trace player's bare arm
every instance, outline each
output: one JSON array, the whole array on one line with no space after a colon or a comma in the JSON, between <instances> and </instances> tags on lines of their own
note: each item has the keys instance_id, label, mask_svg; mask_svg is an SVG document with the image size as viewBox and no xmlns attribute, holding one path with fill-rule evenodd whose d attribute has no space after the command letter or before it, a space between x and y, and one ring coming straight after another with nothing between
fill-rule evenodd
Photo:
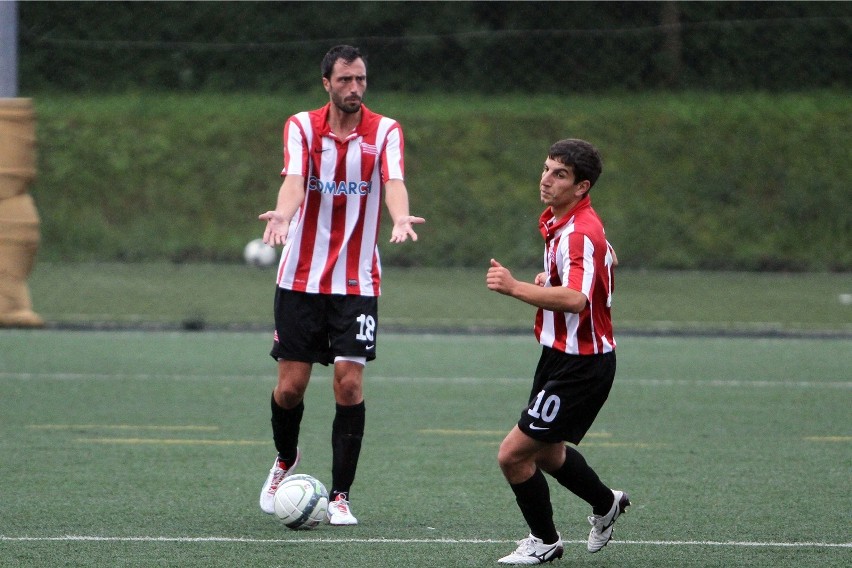
<instances>
[{"instance_id":1,"label":"player's bare arm","mask_svg":"<svg viewBox=\"0 0 852 568\"><path fill-rule=\"evenodd\" d=\"M263 237L264 242L272 246L281 245L285 243L291 219L297 212L305 197L304 176L286 175L279 190L276 209L259 215L259 220L267 222Z\"/></svg>"},{"instance_id":2,"label":"player's bare arm","mask_svg":"<svg viewBox=\"0 0 852 568\"><path fill-rule=\"evenodd\" d=\"M421 217L411 216L409 213L409 205L407 189L403 181L399 179L390 179L385 184L385 202L393 222L392 232L390 242L395 243L401 243L406 241L410 237L413 241L417 241L418 237L416 233L413 229L412 225L425 223L425 219Z\"/></svg>"},{"instance_id":3,"label":"player's bare arm","mask_svg":"<svg viewBox=\"0 0 852 568\"><path fill-rule=\"evenodd\" d=\"M544 287L543 282L539 283L541 274L537 276L535 283L525 282L517 280L508 269L492 258L491 265L488 271L486 279L487 287L491 290L517 299L536 307L552 311L561 312L579 313L586 306L587 300L586 296L580 292L562 286L554 287Z\"/></svg>"}]
</instances>

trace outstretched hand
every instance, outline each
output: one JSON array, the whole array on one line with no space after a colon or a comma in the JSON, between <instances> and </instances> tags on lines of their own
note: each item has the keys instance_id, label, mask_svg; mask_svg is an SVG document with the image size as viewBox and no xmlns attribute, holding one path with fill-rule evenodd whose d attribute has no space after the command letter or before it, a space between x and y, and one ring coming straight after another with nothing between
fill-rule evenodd
<instances>
[{"instance_id":1,"label":"outstretched hand","mask_svg":"<svg viewBox=\"0 0 852 568\"><path fill-rule=\"evenodd\" d=\"M395 243L401 243L406 241L410 236L413 241L417 241L418 237L412 226L414 224L421 224L426 222L424 218L412 216L411 215L402 217L395 222L392 231L390 242Z\"/></svg>"},{"instance_id":2,"label":"outstretched hand","mask_svg":"<svg viewBox=\"0 0 852 568\"><path fill-rule=\"evenodd\" d=\"M268 211L258 216L259 220L268 222L263 235L263 242L271 246L285 245L287 235L289 228L289 221L280 213L276 211Z\"/></svg>"}]
</instances>

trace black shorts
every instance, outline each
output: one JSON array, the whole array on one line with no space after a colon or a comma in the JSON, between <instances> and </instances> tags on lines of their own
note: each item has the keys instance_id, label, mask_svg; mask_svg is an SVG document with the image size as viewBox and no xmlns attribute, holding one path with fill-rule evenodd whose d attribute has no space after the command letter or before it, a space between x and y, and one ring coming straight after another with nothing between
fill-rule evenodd
<instances>
[{"instance_id":1,"label":"black shorts","mask_svg":"<svg viewBox=\"0 0 852 568\"><path fill-rule=\"evenodd\" d=\"M376 353L378 297L368 296L316 294L291 291L277 287L274 306L275 336L270 354L272 358L330 365L336 356L365 357L367 361L375 359Z\"/></svg>"},{"instance_id":2,"label":"black shorts","mask_svg":"<svg viewBox=\"0 0 852 568\"><path fill-rule=\"evenodd\" d=\"M606 400L613 384L616 367L615 352L598 355L571 355L544 346L536 371L528 407L524 410L518 423L519 429L532 438L544 442L557 442L566 441L577 445L586 434Z\"/></svg>"}]
</instances>

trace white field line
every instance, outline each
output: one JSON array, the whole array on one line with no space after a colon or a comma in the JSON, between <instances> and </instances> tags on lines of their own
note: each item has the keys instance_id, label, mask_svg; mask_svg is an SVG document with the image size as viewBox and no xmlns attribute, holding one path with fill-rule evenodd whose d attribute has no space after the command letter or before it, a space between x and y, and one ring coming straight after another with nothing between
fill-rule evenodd
<instances>
[{"instance_id":1,"label":"white field line","mask_svg":"<svg viewBox=\"0 0 852 568\"><path fill-rule=\"evenodd\" d=\"M728 379L699 380L685 379L634 379L626 377L616 379L617 384L651 387L709 387L728 388L732 387L753 388L835 389L852 389L852 380L815 381L784 379L776 381ZM217 380L274 380L274 372L267 375L209 375L175 374L119 373L86 373L40 372L36 373L0 371L0 379L21 380L53 380L72 381L95 380L166 380L170 381ZM417 377L395 376L368 376L365 380L378 383L456 384L484 385L507 384L514 384L520 381L529 382L532 377ZM324 374L318 374L311 380L317 382L330 381L331 377Z\"/></svg>"},{"instance_id":2,"label":"white field line","mask_svg":"<svg viewBox=\"0 0 852 568\"><path fill-rule=\"evenodd\" d=\"M174 543L239 543L262 544L322 544L337 543L370 544L500 544L516 542L509 539L480 539L414 538L410 539L382 538L314 538L268 539L215 537L115 537L72 535L49 537L10 536L0 535L0 542L111 542ZM740 547L787 548L852 548L852 542L844 543L810 542L781 542L725 541L674 541L652 540L643 541L633 540L614 540L609 545L670 546ZM566 541L565 544L585 544L586 540Z\"/></svg>"}]
</instances>

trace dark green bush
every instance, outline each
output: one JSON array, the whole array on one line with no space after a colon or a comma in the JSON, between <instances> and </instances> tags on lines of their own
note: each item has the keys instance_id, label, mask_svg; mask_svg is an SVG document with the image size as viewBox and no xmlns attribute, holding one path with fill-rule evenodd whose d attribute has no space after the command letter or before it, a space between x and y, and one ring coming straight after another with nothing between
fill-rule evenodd
<instances>
[{"instance_id":1,"label":"dark green bush","mask_svg":"<svg viewBox=\"0 0 852 568\"><path fill-rule=\"evenodd\" d=\"M514 266L535 267L540 261L538 178L549 144L562 137L582 137L599 146L604 158L604 172L591 194L624 267L639 268L852 271L852 175L848 136L852 128L852 107L847 93L822 92L776 95L648 94L632 96L504 97L407 96L370 91L369 106L402 122L406 139L406 173L412 213L426 217L419 243L381 247L384 264L403 266L480 266L492 256ZM212 95L40 96L34 99L38 118L39 176L32 190L42 219L41 258L48 260L192 260L239 261L243 244L262 233L257 214L275 206L281 163L281 126L290 113L322 105L326 95L318 89L302 96Z\"/></svg>"},{"instance_id":2,"label":"dark green bush","mask_svg":"<svg viewBox=\"0 0 852 568\"><path fill-rule=\"evenodd\" d=\"M335 43L345 42L360 46L376 64L375 86L404 92L553 93L567 83L572 92L593 93L602 90L645 91L662 87L737 92L744 90L796 91L805 88L849 88L852 77L849 28L852 21L852 4L845 2L222 2L88 2L20 2L20 71L22 92L27 96L41 92L121 92L135 88L168 91L301 91L315 83L322 54Z\"/></svg>"}]
</instances>

